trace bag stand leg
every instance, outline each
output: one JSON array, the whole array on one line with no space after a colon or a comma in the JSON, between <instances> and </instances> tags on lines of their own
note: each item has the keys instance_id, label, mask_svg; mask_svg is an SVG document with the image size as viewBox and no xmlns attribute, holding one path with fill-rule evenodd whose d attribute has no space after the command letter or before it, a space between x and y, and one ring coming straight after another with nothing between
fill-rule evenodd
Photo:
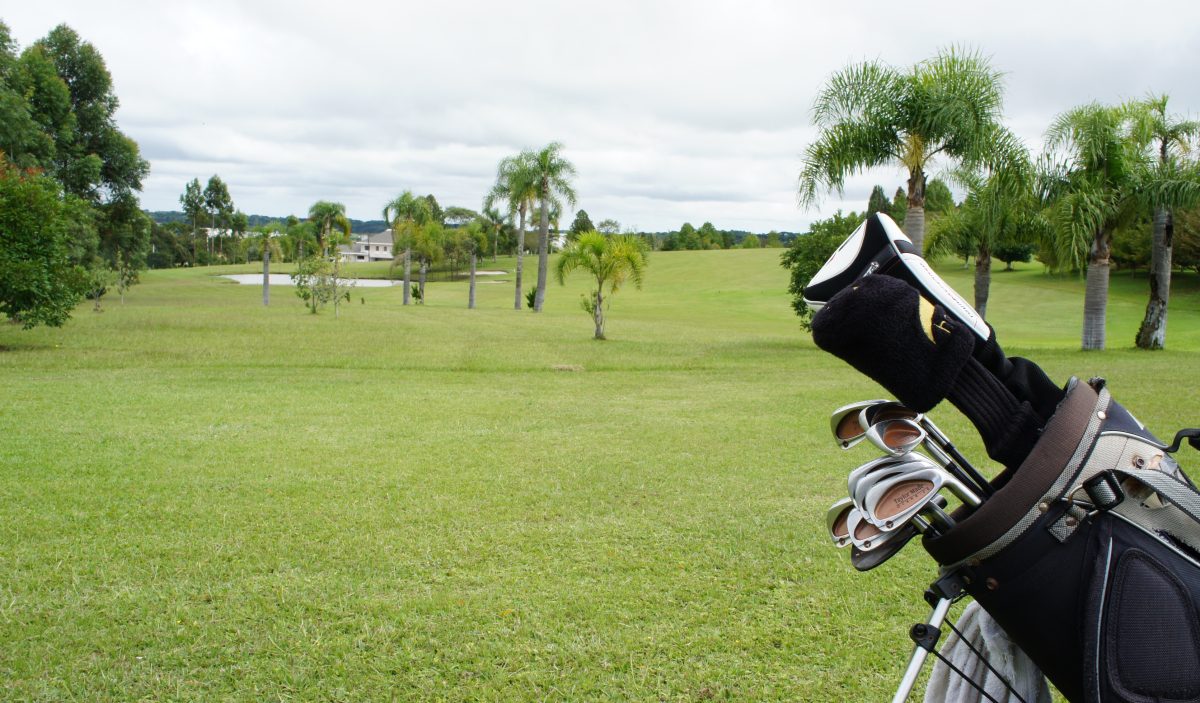
<instances>
[{"instance_id":1,"label":"bag stand leg","mask_svg":"<svg viewBox=\"0 0 1200 703\"><path fill-rule=\"evenodd\" d=\"M891 703L905 703L916 683L921 670L929 653L927 649L919 645L914 645L914 649L903 677L895 695ZM939 629L944 622L952 602L950 599L941 598L934 605L926 625L934 629Z\"/></svg>"}]
</instances>

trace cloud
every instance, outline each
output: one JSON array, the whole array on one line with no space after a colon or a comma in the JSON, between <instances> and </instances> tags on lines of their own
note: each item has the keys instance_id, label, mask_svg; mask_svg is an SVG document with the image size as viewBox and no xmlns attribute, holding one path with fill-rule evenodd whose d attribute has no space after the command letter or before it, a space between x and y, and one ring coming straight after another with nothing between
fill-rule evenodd
<instances>
[{"instance_id":1,"label":"cloud","mask_svg":"<svg viewBox=\"0 0 1200 703\"><path fill-rule=\"evenodd\" d=\"M64 20L100 49L112 73L121 103L118 120L153 165L141 199L149 209L174 209L185 182L219 173L229 184L236 204L247 212L272 215L301 214L317 199L342 200L354 218L376 218L383 204L404 189L434 193L442 203L478 207L501 157L559 140L578 168L579 205L596 217L660 231L707 220L722 228L795 230L840 208L860 210L876 182L890 193L904 181L898 169L880 169L848 179L844 195L831 194L811 212L798 209L794 193L804 148L816 134L809 123L812 98L831 73L852 62L875 58L904 67L952 44L979 48L1007 75L1009 125L1035 149L1052 115L1088 100L1116 101L1153 91L1169 91L1180 114L1200 108L1200 89L1190 76L1200 21L1198 6L1152 0L1138 4L1010 2L1003 7L937 2L850 7L811 3L655 1L485 3L462 1L390 4L215 0L156 4L67 0L55 3L21 3L5 10L4 19L24 46ZM1171 22L1151 21L1164 12Z\"/></svg>"}]
</instances>

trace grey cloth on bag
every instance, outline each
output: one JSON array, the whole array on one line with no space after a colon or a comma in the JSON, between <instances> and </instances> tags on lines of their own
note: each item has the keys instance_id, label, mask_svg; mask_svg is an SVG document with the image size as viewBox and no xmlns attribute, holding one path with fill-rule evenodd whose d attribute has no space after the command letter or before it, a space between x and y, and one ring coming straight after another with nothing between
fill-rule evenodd
<instances>
[{"instance_id":1,"label":"grey cloth on bag","mask_svg":"<svg viewBox=\"0 0 1200 703\"><path fill-rule=\"evenodd\" d=\"M1024 651L1011 642L1002 628L975 602L971 602L965 609L956 624L958 630L1013 688L1020 698L1013 694L957 634L951 631L940 651L943 656L983 688L988 694L1001 703L1017 703L1022 699L1028 703L1053 703L1045 677ZM925 703L976 703L989 700L939 659L933 667L924 699Z\"/></svg>"}]
</instances>

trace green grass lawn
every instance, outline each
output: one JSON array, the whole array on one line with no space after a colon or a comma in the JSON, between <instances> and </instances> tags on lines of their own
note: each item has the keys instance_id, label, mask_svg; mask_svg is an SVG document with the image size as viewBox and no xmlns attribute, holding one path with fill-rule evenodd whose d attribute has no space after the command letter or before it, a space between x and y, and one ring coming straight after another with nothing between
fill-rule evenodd
<instances>
[{"instance_id":1,"label":"green grass lawn","mask_svg":"<svg viewBox=\"0 0 1200 703\"><path fill-rule=\"evenodd\" d=\"M579 307L584 277L550 288L544 313L515 312L510 275L479 282L479 309L466 310L466 283L430 283L427 306L403 308L400 288L356 290L340 316L307 314L291 289L276 287L266 309L258 287L236 285L210 274L254 269L149 271L121 306L113 296L98 315L82 305L65 329L0 329L0 700L665 700L847 701L889 698L909 652L907 626L928 614L919 594L936 570L916 545L873 573L858 574L824 536L824 510L844 492L846 473L871 453L835 449L826 422L833 407L883 392L838 360L815 349L790 312L778 250L654 253L644 290L625 289L613 299L606 343L591 341L591 321ZM1145 276L1114 275L1107 352L1080 353L1082 281L1025 268L996 275L988 314L1008 352L1033 357L1055 377L1106 375L1116 396L1162 436L1198 419L1193 382L1200 357L1200 284L1185 275L1176 284L1165 353L1131 350L1147 289ZM966 452L983 460L969 424L948 405L933 414ZM970 272L949 261L940 270L969 294ZM526 286L535 282L536 258L526 258ZM511 258L480 268L512 270Z\"/></svg>"}]
</instances>

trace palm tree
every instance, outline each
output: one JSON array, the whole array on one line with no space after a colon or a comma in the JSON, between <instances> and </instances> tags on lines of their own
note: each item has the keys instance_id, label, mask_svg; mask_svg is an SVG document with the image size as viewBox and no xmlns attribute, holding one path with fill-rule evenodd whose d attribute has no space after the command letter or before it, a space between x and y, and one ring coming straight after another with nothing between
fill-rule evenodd
<instances>
[{"instance_id":1,"label":"palm tree","mask_svg":"<svg viewBox=\"0 0 1200 703\"><path fill-rule=\"evenodd\" d=\"M560 284L565 284L566 275L577 269L583 269L593 276L596 286L590 298L584 298L583 308L592 314L595 324L595 340L605 340L604 323L604 309L606 304L604 289L607 283L610 296L616 293L626 280L632 280L638 289L642 285L646 261L645 244L639 237L627 235L607 236L592 231L582 234L561 253L556 265L556 275Z\"/></svg>"},{"instance_id":2,"label":"palm tree","mask_svg":"<svg viewBox=\"0 0 1200 703\"><path fill-rule=\"evenodd\" d=\"M1048 165L1044 174L1043 196L1049 204L1049 218L1054 230L1055 254L1060 266L1081 268L1086 259L1087 266L1082 345L1083 350L1103 349L1105 345L1105 323L1112 237L1115 230L1132 222L1137 216L1151 208L1175 208L1194 202L1200 193L1200 184L1175 170L1159 168L1131 125L1128 110L1091 103L1071 110L1057 117L1047 132ZM1062 156L1058 164L1051 161L1056 154Z\"/></svg>"},{"instance_id":3,"label":"palm tree","mask_svg":"<svg viewBox=\"0 0 1200 703\"><path fill-rule=\"evenodd\" d=\"M317 233L318 243L323 256L328 255L328 248L331 243L336 243L333 236L335 227L343 232L343 239L349 239L351 231L351 224L345 213L345 205L337 202L323 201L318 201L309 208L308 219L315 224Z\"/></svg>"},{"instance_id":4,"label":"palm tree","mask_svg":"<svg viewBox=\"0 0 1200 703\"><path fill-rule=\"evenodd\" d=\"M1032 192L1028 187L1022 189L1004 181L1008 174L992 174L985 179L980 174L962 173L957 177L969 191L961 207L948 211L930 222L928 248L929 253L948 254L974 253L976 258L974 281L974 307L979 316L985 318L990 291L992 256L1000 246L1037 241L1047 229Z\"/></svg>"},{"instance_id":5,"label":"palm tree","mask_svg":"<svg viewBox=\"0 0 1200 703\"><path fill-rule=\"evenodd\" d=\"M534 307L534 312L540 312L544 302L548 266L549 244L549 224L551 213L557 207L561 211L560 196L569 206L575 206L576 196L570 181L576 174L575 166L561 156L562 143L554 142L535 153L528 153L527 157L535 179L535 194L540 202L539 231L539 253L538 276Z\"/></svg>"},{"instance_id":6,"label":"palm tree","mask_svg":"<svg viewBox=\"0 0 1200 703\"><path fill-rule=\"evenodd\" d=\"M509 215L517 214L519 221L516 249L515 297L514 308L521 311L523 262L526 217L536 195L536 181L527 155L532 152L522 152L519 156L503 158L499 164L496 183L486 197L484 203L485 209L492 208L497 201L502 200L507 203Z\"/></svg>"},{"instance_id":7,"label":"palm tree","mask_svg":"<svg viewBox=\"0 0 1200 703\"><path fill-rule=\"evenodd\" d=\"M485 203L478 219L492 244L493 263L497 260L499 241L506 227L511 227L510 217L501 214L495 207Z\"/></svg>"},{"instance_id":8,"label":"palm tree","mask_svg":"<svg viewBox=\"0 0 1200 703\"><path fill-rule=\"evenodd\" d=\"M1154 210L1150 274L1150 293L1145 315L1136 337L1136 346L1146 349L1160 349L1164 348L1172 265L1173 214L1170 208L1161 205ZM1193 143L1200 135L1200 122L1178 119L1167 114L1168 96L1164 94L1133 103L1128 106L1136 138L1157 148L1157 167L1165 172L1177 169L1180 157L1189 152Z\"/></svg>"},{"instance_id":9,"label":"palm tree","mask_svg":"<svg viewBox=\"0 0 1200 703\"><path fill-rule=\"evenodd\" d=\"M393 242L395 250L399 250L403 245L403 305L409 305L411 294L411 267L413 242L419 231L432 217L428 200L414 195L410 189L404 192L385 205L382 212L384 220L390 223L393 231Z\"/></svg>"},{"instance_id":10,"label":"palm tree","mask_svg":"<svg viewBox=\"0 0 1200 703\"><path fill-rule=\"evenodd\" d=\"M904 72L875 60L851 66L833 75L818 96L813 106L814 122L821 129L816 142L807 148L799 181L799 199L804 206L814 206L822 192L834 190L841 194L846 177L876 166L899 163L907 172L907 208L903 229L919 251L923 251L926 170L937 156L961 163L995 167L1018 152L1019 141L999 123L1003 94L1001 76L982 55L950 48Z\"/></svg>"}]
</instances>

